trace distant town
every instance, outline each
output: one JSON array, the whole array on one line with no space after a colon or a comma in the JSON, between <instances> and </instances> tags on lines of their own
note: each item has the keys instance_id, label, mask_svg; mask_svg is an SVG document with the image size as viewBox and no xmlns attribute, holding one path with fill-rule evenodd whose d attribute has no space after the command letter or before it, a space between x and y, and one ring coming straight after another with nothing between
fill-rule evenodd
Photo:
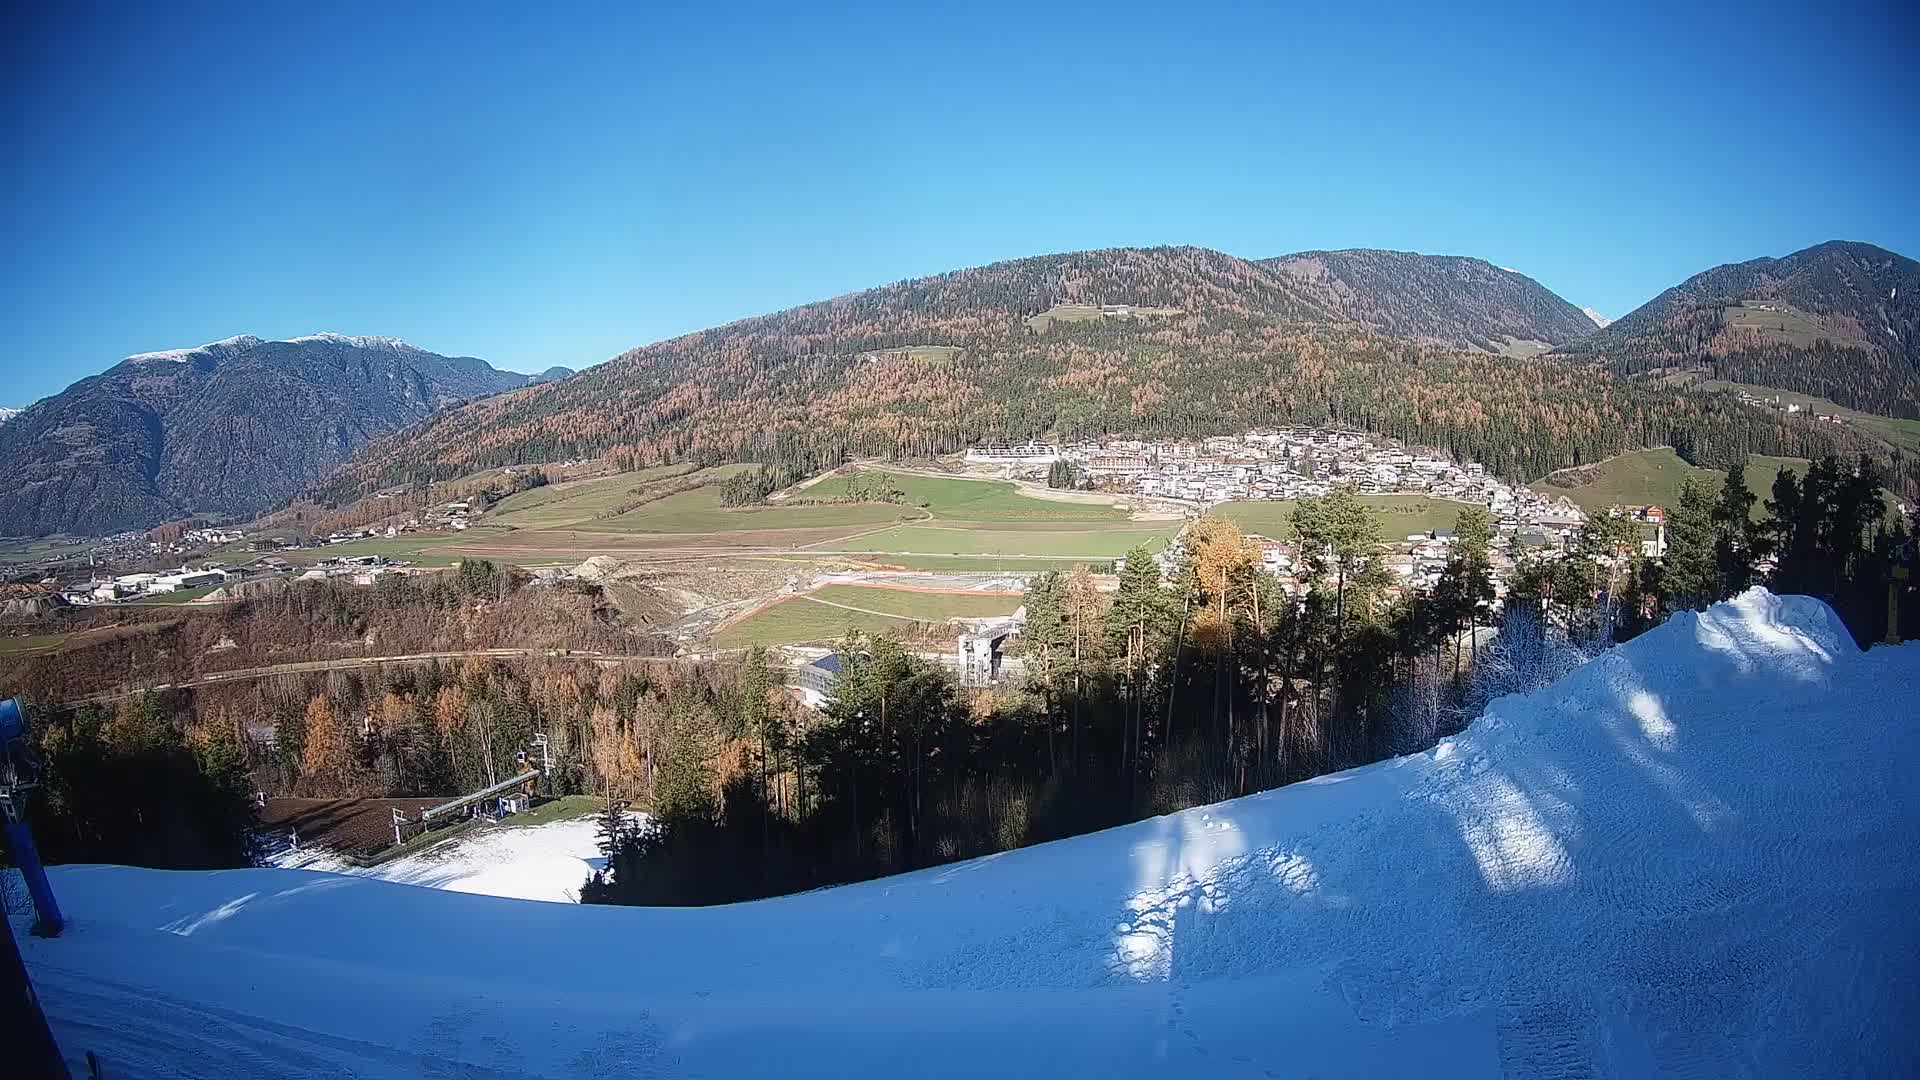
<instances>
[{"instance_id":1,"label":"distant town","mask_svg":"<svg viewBox=\"0 0 1920 1080\"><path fill-rule=\"evenodd\" d=\"M967 474L1071 487L1191 519L1223 505L1318 498L1342 487L1383 504L1437 500L1488 507L1495 521L1494 570L1501 592L1517 563L1529 557L1551 557L1577 539L1587 515L1565 498L1545 496L1490 475L1482 464L1460 462L1354 430L1288 427L1192 440L1115 438L1067 443L1034 441L973 447L957 462ZM207 591L261 577L337 578L368 585L381 573L416 571L405 562L365 553L293 563L279 556L283 551L326 547L403 534L461 532L481 520L496 498L481 492L372 525L301 539L277 530L254 532L230 526L192 528L161 540L152 533L126 533L94 543L88 561L101 566L179 557L178 570L115 574L92 572L83 580L68 578L60 590L65 601L77 605L108 604L158 595ZM1454 539L1449 516L1425 502L1423 514L1382 513L1385 564L1401 588L1429 585L1440 576ZM1305 593L1304 558L1281 524L1244 530L1261 549L1263 564L1290 594ZM1626 508L1643 526L1645 555L1659 555L1664 549L1664 512L1654 506ZM1169 571L1184 555L1178 536L1155 557ZM250 558L239 568L208 556L242 548ZM1396 531L1394 519L1401 516L1429 527ZM375 498L392 498L403 493L383 490Z\"/></svg>"}]
</instances>

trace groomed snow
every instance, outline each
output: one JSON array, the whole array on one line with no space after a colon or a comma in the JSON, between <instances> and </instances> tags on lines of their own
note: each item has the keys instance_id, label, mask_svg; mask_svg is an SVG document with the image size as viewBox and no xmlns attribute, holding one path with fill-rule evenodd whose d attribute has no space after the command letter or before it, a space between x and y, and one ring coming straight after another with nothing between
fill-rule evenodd
<instances>
[{"instance_id":1,"label":"groomed snow","mask_svg":"<svg viewBox=\"0 0 1920 1080\"><path fill-rule=\"evenodd\" d=\"M98 1051L112 1075L167 1076L1171 1076L1920 1076L1920 948L1916 707L1920 645L1858 653L1824 604L1755 591L1699 617L1684 615L1531 697L1502 699L1465 733L1424 754L1059 843L841 889L709 910L641 910L535 904L292 869L178 873L77 865L53 878L75 926L60 940L22 939L43 1002L69 1056Z\"/></svg>"},{"instance_id":2,"label":"groomed snow","mask_svg":"<svg viewBox=\"0 0 1920 1080\"><path fill-rule=\"evenodd\" d=\"M596 842L597 821L590 817L528 827L515 826L512 821L483 825L444 843L373 867L359 867L325 849L286 850L275 855L271 863L277 867L341 873L456 892L564 903L577 903L580 886L591 871L605 865Z\"/></svg>"}]
</instances>

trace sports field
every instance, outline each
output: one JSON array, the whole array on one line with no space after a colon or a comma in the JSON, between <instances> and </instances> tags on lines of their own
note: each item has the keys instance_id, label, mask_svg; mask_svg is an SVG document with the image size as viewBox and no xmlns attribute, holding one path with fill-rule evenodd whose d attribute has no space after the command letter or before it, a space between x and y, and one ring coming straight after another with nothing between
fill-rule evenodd
<instances>
[{"instance_id":1,"label":"sports field","mask_svg":"<svg viewBox=\"0 0 1920 1080\"><path fill-rule=\"evenodd\" d=\"M1460 509L1472 504L1416 494L1359 495L1359 501L1370 508L1380 525L1383 538L1390 541L1402 540L1409 535L1453 528ZM1243 531L1276 539L1291 539L1294 535L1291 520L1296 503L1292 500L1231 502L1214 508L1211 512L1232 522Z\"/></svg>"}]
</instances>

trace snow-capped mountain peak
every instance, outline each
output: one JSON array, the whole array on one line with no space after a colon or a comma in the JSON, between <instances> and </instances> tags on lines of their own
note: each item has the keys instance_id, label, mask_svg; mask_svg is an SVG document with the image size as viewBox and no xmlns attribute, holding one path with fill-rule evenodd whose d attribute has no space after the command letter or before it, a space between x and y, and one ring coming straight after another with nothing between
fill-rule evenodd
<instances>
[{"instance_id":1,"label":"snow-capped mountain peak","mask_svg":"<svg viewBox=\"0 0 1920 1080\"><path fill-rule=\"evenodd\" d=\"M250 335L239 335L193 347L134 354L125 358L125 362L138 363L183 362L191 356L219 349L239 350L253 347L262 343L260 338Z\"/></svg>"},{"instance_id":2,"label":"snow-capped mountain peak","mask_svg":"<svg viewBox=\"0 0 1920 1080\"><path fill-rule=\"evenodd\" d=\"M16 408L0 407L0 423L4 423L21 414L25 410L21 408Z\"/></svg>"},{"instance_id":3,"label":"snow-capped mountain peak","mask_svg":"<svg viewBox=\"0 0 1920 1080\"><path fill-rule=\"evenodd\" d=\"M1597 327L1604 328L1609 325L1614 320L1602 314L1592 307L1582 307L1580 311L1592 320Z\"/></svg>"},{"instance_id":4,"label":"snow-capped mountain peak","mask_svg":"<svg viewBox=\"0 0 1920 1080\"><path fill-rule=\"evenodd\" d=\"M287 339L289 343L297 344L319 342L346 345L359 348L382 348L412 351L421 351L416 347L401 339L386 336L346 335L328 331Z\"/></svg>"}]
</instances>

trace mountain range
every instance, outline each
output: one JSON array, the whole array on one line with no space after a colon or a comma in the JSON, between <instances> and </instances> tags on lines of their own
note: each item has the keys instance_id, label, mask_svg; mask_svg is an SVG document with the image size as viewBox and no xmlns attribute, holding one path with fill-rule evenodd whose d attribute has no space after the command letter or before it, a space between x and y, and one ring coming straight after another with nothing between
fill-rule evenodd
<instances>
[{"instance_id":1,"label":"mountain range","mask_svg":"<svg viewBox=\"0 0 1920 1080\"><path fill-rule=\"evenodd\" d=\"M571 379L441 413L362 457L318 493L341 500L386 484L454 477L480 468L602 453L632 464L682 459L780 461L816 467L854 456L940 454L984 440L1132 433L1183 436L1275 423L1346 423L1482 461L1515 481L1647 446L1673 445L1695 462L1720 465L1756 452L1796 456L1872 448L1846 432L1741 406L1729 395L1644 376L1648 333L1670 364L1701 368L1713 355L1668 332L1674 290L1608 327L1530 278L1480 260L1372 250L1312 252L1254 261L1196 247L1088 251L1020 259L884 286L641 347ZM1739 307L1746 295L1795 299L1825 327L1874 326L1861 313L1879 309L1908 260L1866 245L1824 245L1782 260L1760 260L1773 272L1701 275L1717 284L1680 292ZM1859 340L1821 378L1862 391L1911 354ZM1829 346L1824 338L1774 337L1775 353L1789 363ZM1908 341L1910 325L1901 315L1888 340Z\"/></svg>"},{"instance_id":2,"label":"mountain range","mask_svg":"<svg viewBox=\"0 0 1920 1080\"><path fill-rule=\"evenodd\" d=\"M1563 354L1599 358L1623 375L1675 368L1696 368L1719 378L1824 396L1851 407L1893 416L1920 417L1920 263L1866 243L1833 241L1787 255L1719 266L1691 277L1590 336L1563 346Z\"/></svg>"},{"instance_id":3,"label":"mountain range","mask_svg":"<svg viewBox=\"0 0 1920 1080\"><path fill-rule=\"evenodd\" d=\"M1103 249L1018 259L883 286L643 346L577 375L562 367L527 377L385 339L319 335L275 343L250 337L134 357L33 406L0 428L3 532L108 532L200 512L249 513L305 490L326 502L501 465L606 455L618 462L757 460L820 467L852 456L933 455L988 440L1132 433L1183 436L1272 423L1345 423L1481 461L1515 481L1652 445L1674 445L1692 460L1713 465L1754 453L1791 455L1885 449L1842 430L1768 414L1696 385L1704 377L1798 390L1890 416L1920 416L1920 264L1872 245L1837 242L1702 272L1610 324L1522 274L1478 259L1370 249L1311 251L1253 261L1197 247Z\"/></svg>"},{"instance_id":4,"label":"mountain range","mask_svg":"<svg viewBox=\"0 0 1920 1080\"><path fill-rule=\"evenodd\" d=\"M197 513L245 514L276 504L325 476L368 442L464 400L525 386L560 372L534 377L498 370L478 358L441 356L391 338L319 334L279 342L243 335L194 348L137 354L34 405L0 426L0 534L111 533Z\"/></svg>"},{"instance_id":5,"label":"mountain range","mask_svg":"<svg viewBox=\"0 0 1920 1080\"><path fill-rule=\"evenodd\" d=\"M1262 265L1282 273L1298 288L1309 293L1331 317L1369 327L1395 337L1443 345L1462 345L1489 352L1528 354L1585 337L1595 331L1595 322L1578 308L1525 275L1478 259L1380 250L1357 249L1337 251L1310 251L1263 260Z\"/></svg>"}]
</instances>

